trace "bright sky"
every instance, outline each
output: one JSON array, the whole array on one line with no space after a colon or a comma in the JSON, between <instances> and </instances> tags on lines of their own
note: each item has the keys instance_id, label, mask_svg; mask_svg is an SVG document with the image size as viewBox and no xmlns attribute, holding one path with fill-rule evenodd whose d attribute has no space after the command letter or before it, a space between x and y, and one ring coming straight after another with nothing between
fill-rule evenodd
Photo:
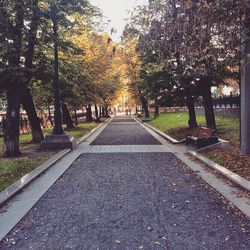
<instances>
[{"instance_id":1,"label":"bright sky","mask_svg":"<svg viewBox=\"0 0 250 250\"><path fill-rule=\"evenodd\" d=\"M110 24L107 31L110 33L111 28L116 28L114 29L118 31L116 33L113 37L113 39L118 42L120 41L120 37L122 34L123 30L130 15L127 11L132 11L135 6L147 3L147 0L89 0L90 3L98 7L102 10L104 14L110 22Z\"/></svg>"}]
</instances>

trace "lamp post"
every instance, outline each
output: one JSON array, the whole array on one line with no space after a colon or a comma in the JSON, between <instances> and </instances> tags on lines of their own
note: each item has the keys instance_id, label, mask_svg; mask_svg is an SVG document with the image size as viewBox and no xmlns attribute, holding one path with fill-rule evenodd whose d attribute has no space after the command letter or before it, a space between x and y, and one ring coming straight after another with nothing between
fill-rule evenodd
<instances>
[{"instance_id":1,"label":"lamp post","mask_svg":"<svg viewBox=\"0 0 250 250\"><path fill-rule=\"evenodd\" d=\"M52 150L69 148L73 150L76 146L76 142L75 138L68 135L64 133L62 125L62 118L60 98L59 77L59 69L58 46L58 27L59 17L58 15L59 11L58 4L58 0L51 0L50 11L50 17L52 21L53 36L54 54L54 74L53 81L54 103L54 126L52 134L45 137L45 138L40 144L41 149L46 149Z\"/></svg>"},{"instance_id":2,"label":"lamp post","mask_svg":"<svg viewBox=\"0 0 250 250\"><path fill-rule=\"evenodd\" d=\"M53 134L56 135L60 135L64 133L63 131L62 122L61 106L60 99L59 77L59 68L58 49L58 25L57 14L58 8L57 10L57 6L55 3L54 8L52 20L53 26L53 32L54 52L54 75L53 82L54 102L54 123Z\"/></svg>"}]
</instances>

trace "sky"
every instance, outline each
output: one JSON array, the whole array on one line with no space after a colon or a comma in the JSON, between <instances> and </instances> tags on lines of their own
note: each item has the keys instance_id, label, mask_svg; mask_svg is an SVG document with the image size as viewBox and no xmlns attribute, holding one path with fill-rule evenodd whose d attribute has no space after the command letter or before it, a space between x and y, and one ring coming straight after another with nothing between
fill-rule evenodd
<instances>
[{"instance_id":1,"label":"sky","mask_svg":"<svg viewBox=\"0 0 250 250\"><path fill-rule=\"evenodd\" d=\"M109 21L110 19L110 23L108 29L107 27L107 31L110 33L111 28L114 28L118 31L113 35L113 39L117 42L119 42L124 28L128 19L129 19L130 15L128 12L133 10L133 8L144 3L147 3L147 0L89 0L90 3L100 8L103 12L104 16L106 16Z\"/></svg>"}]
</instances>

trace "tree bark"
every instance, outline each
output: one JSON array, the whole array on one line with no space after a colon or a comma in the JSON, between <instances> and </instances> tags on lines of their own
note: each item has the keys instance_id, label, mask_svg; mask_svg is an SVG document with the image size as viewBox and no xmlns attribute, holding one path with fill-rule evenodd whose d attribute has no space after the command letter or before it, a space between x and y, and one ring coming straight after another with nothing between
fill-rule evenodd
<instances>
[{"instance_id":1,"label":"tree bark","mask_svg":"<svg viewBox=\"0 0 250 250\"><path fill-rule=\"evenodd\" d=\"M189 91L187 91L186 96L186 101L188 109L189 116L188 125L189 123L189 128L196 128L197 126L196 115L195 111L194 102L193 98Z\"/></svg>"},{"instance_id":2,"label":"tree bark","mask_svg":"<svg viewBox=\"0 0 250 250\"><path fill-rule=\"evenodd\" d=\"M75 109L74 110L75 120L75 124L77 127L78 123L77 110Z\"/></svg>"},{"instance_id":3,"label":"tree bark","mask_svg":"<svg viewBox=\"0 0 250 250\"><path fill-rule=\"evenodd\" d=\"M98 112L98 108L96 104L95 105L95 110L96 122L99 122L100 120L99 113Z\"/></svg>"},{"instance_id":4,"label":"tree bark","mask_svg":"<svg viewBox=\"0 0 250 250\"><path fill-rule=\"evenodd\" d=\"M157 100L155 100L155 105L154 118L157 118L159 115L159 106Z\"/></svg>"},{"instance_id":5,"label":"tree bark","mask_svg":"<svg viewBox=\"0 0 250 250\"><path fill-rule=\"evenodd\" d=\"M241 49L242 53L241 76L241 127L240 131L241 131L240 135L241 139L241 154L244 155L250 155L250 109L249 111L250 103L250 48L250 29L249 25L250 19L250 4L248 0L248 5L245 11L245 27L244 32L242 36L242 42Z\"/></svg>"},{"instance_id":6,"label":"tree bark","mask_svg":"<svg viewBox=\"0 0 250 250\"><path fill-rule=\"evenodd\" d=\"M20 132L19 128L20 118L20 105L21 101L20 94L18 90L14 91L12 89L8 89L7 92L7 110L5 123L4 130L4 140L3 157L15 157L19 155L20 155L19 144L19 136Z\"/></svg>"},{"instance_id":7,"label":"tree bark","mask_svg":"<svg viewBox=\"0 0 250 250\"><path fill-rule=\"evenodd\" d=\"M62 109L63 123L66 124L67 128L67 129L71 129L74 128L74 125L69 112L67 105L64 103L62 103Z\"/></svg>"},{"instance_id":8,"label":"tree bark","mask_svg":"<svg viewBox=\"0 0 250 250\"><path fill-rule=\"evenodd\" d=\"M105 111L105 107L102 107L102 117L105 117L106 116Z\"/></svg>"},{"instance_id":9,"label":"tree bark","mask_svg":"<svg viewBox=\"0 0 250 250\"><path fill-rule=\"evenodd\" d=\"M86 122L92 122L93 120L91 106L89 103L86 107Z\"/></svg>"},{"instance_id":10,"label":"tree bark","mask_svg":"<svg viewBox=\"0 0 250 250\"><path fill-rule=\"evenodd\" d=\"M35 143L40 143L44 138L42 130L40 125L40 121L37 115L32 97L30 91L31 90L27 88L32 78L32 70L34 54L37 32L40 19L40 11L38 5L38 0L34 0L33 3L32 10L33 8L33 14L30 27L28 42L27 49L25 55L25 67L27 71L26 72L26 80L24 83L26 86L25 95L22 100L22 104L27 113L30 122L32 134L32 142Z\"/></svg>"},{"instance_id":11,"label":"tree bark","mask_svg":"<svg viewBox=\"0 0 250 250\"><path fill-rule=\"evenodd\" d=\"M211 85L209 81L205 81L204 79L202 86L203 102L203 104L205 112L206 123L207 127L212 129L216 129L215 115L214 113L212 97L211 92Z\"/></svg>"},{"instance_id":12,"label":"tree bark","mask_svg":"<svg viewBox=\"0 0 250 250\"><path fill-rule=\"evenodd\" d=\"M102 111L102 107L100 105L99 110L99 116L102 117L103 116Z\"/></svg>"},{"instance_id":13,"label":"tree bark","mask_svg":"<svg viewBox=\"0 0 250 250\"><path fill-rule=\"evenodd\" d=\"M146 98L142 97L142 107L144 111L144 115L145 113L144 117L146 118L150 118L150 115L148 106L148 102Z\"/></svg>"},{"instance_id":14,"label":"tree bark","mask_svg":"<svg viewBox=\"0 0 250 250\"><path fill-rule=\"evenodd\" d=\"M48 118L52 127L54 126L53 120L51 114L50 106L48 106Z\"/></svg>"},{"instance_id":15,"label":"tree bark","mask_svg":"<svg viewBox=\"0 0 250 250\"><path fill-rule=\"evenodd\" d=\"M24 96L22 99L22 105L28 116L29 121L31 126L32 140L31 142L34 143L39 143L44 139L43 132L41 128L40 120L38 116L37 115L32 97L29 88L26 88L26 91Z\"/></svg>"},{"instance_id":16,"label":"tree bark","mask_svg":"<svg viewBox=\"0 0 250 250\"><path fill-rule=\"evenodd\" d=\"M14 157L20 155L19 144L19 136L20 132L19 128L20 120L20 109L22 96L24 95L24 86L22 86L22 82L17 81L13 75L13 80L9 84L7 91L7 110L5 123L4 136L3 157ZM23 5L24 5L23 1L16 1L14 8L16 12L15 21L15 26L13 27L12 34L13 43L10 52L9 50L10 55L9 60L9 66L13 68L13 72L20 68L20 60L22 44L22 38L24 22L24 12Z\"/></svg>"},{"instance_id":17,"label":"tree bark","mask_svg":"<svg viewBox=\"0 0 250 250\"><path fill-rule=\"evenodd\" d=\"M109 117L108 106L105 106L105 117Z\"/></svg>"}]
</instances>

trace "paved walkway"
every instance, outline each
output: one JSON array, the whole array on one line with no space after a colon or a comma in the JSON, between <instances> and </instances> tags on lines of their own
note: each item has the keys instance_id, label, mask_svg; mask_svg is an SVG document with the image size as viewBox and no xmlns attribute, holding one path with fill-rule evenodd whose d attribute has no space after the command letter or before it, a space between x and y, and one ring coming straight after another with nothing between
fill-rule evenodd
<instances>
[{"instance_id":1,"label":"paved walkway","mask_svg":"<svg viewBox=\"0 0 250 250\"><path fill-rule=\"evenodd\" d=\"M69 169L61 176L0 244L0 249L144 249L250 249L250 222L237 210L231 208L229 203L210 187L185 165L177 159L172 150L155 138L131 118L125 117L117 117L105 128L98 137L83 144L80 149L82 153Z\"/></svg>"}]
</instances>

